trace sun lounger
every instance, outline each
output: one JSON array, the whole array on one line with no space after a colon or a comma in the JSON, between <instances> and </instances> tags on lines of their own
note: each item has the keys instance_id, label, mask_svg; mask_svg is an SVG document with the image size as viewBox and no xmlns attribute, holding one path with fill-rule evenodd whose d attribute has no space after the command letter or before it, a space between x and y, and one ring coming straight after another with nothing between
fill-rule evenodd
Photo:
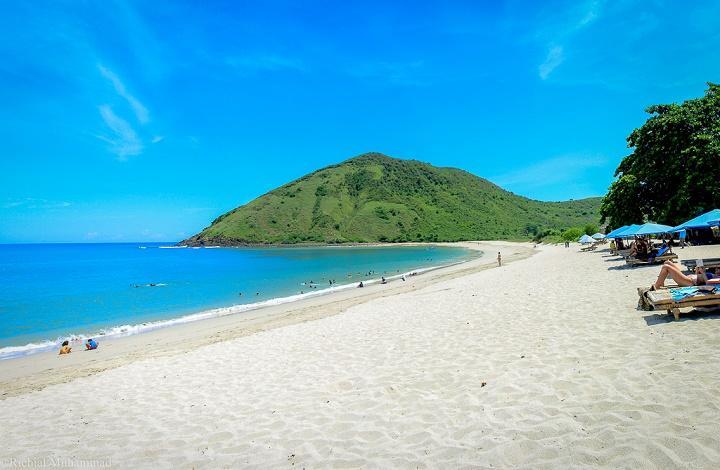
<instances>
[{"instance_id":1,"label":"sun lounger","mask_svg":"<svg viewBox=\"0 0 720 470\"><path fill-rule=\"evenodd\" d=\"M581 248L581 250L579 251L585 252L595 250L597 247L596 243L586 247Z\"/></svg>"},{"instance_id":2,"label":"sun lounger","mask_svg":"<svg viewBox=\"0 0 720 470\"><path fill-rule=\"evenodd\" d=\"M666 253L666 254L652 258L644 260L631 257L626 257L625 259L627 264L631 266L644 265L648 265L661 264L667 261L671 260L676 260L678 257L678 255L671 253Z\"/></svg>"},{"instance_id":3,"label":"sun lounger","mask_svg":"<svg viewBox=\"0 0 720 470\"><path fill-rule=\"evenodd\" d=\"M639 290L639 294L645 296L648 304L652 306L654 310L666 310L668 314L673 314L675 320L679 320L680 313L680 308L695 307L713 308L720 307L720 286L698 286L696 287L681 287L657 290L653 291Z\"/></svg>"},{"instance_id":4,"label":"sun lounger","mask_svg":"<svg viewBox=\"0 0 720 470\"><path fill-rule=\"evenodd\" d=\"M715 268L720 267L720 258L707 258L702 260L705 268ZM697 259L687 259L680 262L685 266L688 271L694 271L697 264Z\"/></svg>"},{"instance_id":5,"label":"sun lounger","mask_svg":"<svg viewBox=\"0 0 720 470\"><path fill-rule=\"evenodd\" d=\"M669 260L674 260L679 257L675 254L674 254L669 246L661 247L658 252L654 255L649 257L645 260L632 257L626 257L626 263L631 265L661 264Z\"/></svg>"}]
</instances>

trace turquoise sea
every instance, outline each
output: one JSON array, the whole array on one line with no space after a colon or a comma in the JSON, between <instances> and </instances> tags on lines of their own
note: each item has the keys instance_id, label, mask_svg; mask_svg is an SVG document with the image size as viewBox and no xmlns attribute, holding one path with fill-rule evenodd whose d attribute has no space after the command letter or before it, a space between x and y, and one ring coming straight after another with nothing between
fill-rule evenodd
<instances>
[{"instance_id":1,"label":"turquoise sea","mask_svg":"<svg viewBox=\"0 0 720 470\"><path fill-rule=\"evenodd\" d=\"M148 330L219 315L238 314L258 306L284 302L305 296L319 295L330 289L354 288L360 281L371 282L383 276L388 278L412 271L464 261L479 256L479 252L455 247L403 247L175 248L171 244L145 243L122 244L48 244L0 245L0 360L54 348L64 339L135 334Z\"/></svg>"}]
</instances>

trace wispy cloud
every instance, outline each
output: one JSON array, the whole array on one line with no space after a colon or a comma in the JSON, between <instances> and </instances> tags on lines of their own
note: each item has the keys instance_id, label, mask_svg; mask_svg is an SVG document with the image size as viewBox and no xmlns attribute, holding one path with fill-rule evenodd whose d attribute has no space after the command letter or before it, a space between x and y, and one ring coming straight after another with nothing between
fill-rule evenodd
<instances>
[{"instance_id":1,"label":"wispy cloud","mask_svg":"<svg viewBox=\"0 0 720 470\"><path fill-rule=\"evenodd\" d=\"M524 194L532 194L546 188L552 188L562 185L573 185L578 181L587 181L588 173L594 172L608 164L608 160L604 156L589 154L579 154L575 155L567 155L555 157L526 166L521 169L492 177L491 180L503 187Z\"/></svg>"},{"instance_id":2,"label":"wispy cloud","mask_svg":"<svg viewBox=\"0 0 720 470\"><path fill-rule=\"evenodd\" d=\"M277 55L268 54L269 55L230 56L225 58L225 63L229 66L238 69L257 71L273 71L286 70L305 71L304 63L298 59Z\"/></svg>"},{"instance_id":3,"label":"wispy cloud","mask_svg":"<svg viewBox=\"0 0 720 470\"><path fill-rule=\"evenodd\" d=\"M127 159L127 157L137 155L141 153L144 147L137 133L129 123L115 114L109 105L100 105L99 110L100 114L105 123L114 133L114 137L98 136L98 138L110 144L110 150L117 155L118 159L123 160Z\"/></svg>"},{"instance_id":4,"label":"wispy cloud","mask_svg":"<svg viewBox=\"0 0 720 470\"><path fill-rule=\"evenodd\" d=\"M146 124L149 120L149 114L148 110L140 101L127 91L125 84L121 80L113 71L105 67L101 64L98 64L98 68L101 74L112 83L113 86L118 95L125 99L133 110L138 120L141 124Z\"/></svg>"},{"instance_id":5,"label":"wispy cloud","mask_svg":"<svg viewBox=\"0 0 720 470\"><path fill-rule=\"evenodd\" d=\"M18 199L8 201L1 206L5 209L20 208L27 209L55 209L68 207L72 205L70 202L64 201L56 201L39 198L26 197L28 198Z\"/></svg>"},{"instance_id":6,"label":"wispy cloud","mask_svg":"<svg viewBox=\"0 0 720 470\"><path fill-rule=\"evenodd\" d=\"M569 12L569 15L558 24L553 24L550 44L547 47L547 52L544 61L538 66L538 75L543 80L547 80L554 70L558 67L565 61L564 44L570 41L575 34L588 27L600 18L604 1L600 0L591 0L581 4L576 8Z\"/></svg>"},{"instance_id":7,"label":"wispy cloud","mask_svg":"<svg viewBox=\"0 0 720 470\"><path fill-rule=\"evenodd\" d=\"M156 144L164 140L165 140L165 136L154 136L151 141L154 144Z\"/></svg>"},{"instance_id":8,"label":"wispy cloud","mask_svg":"<svg viewBox=\"0 0 720 470\"><path fill-rule=\"evenodd\" d=\"M554 46L549 49L548 53L544 62L539 66L538 71L539 75L542 80L546 80L550 75L564 60L563 50L562 46Z\"/></svg>"},{"instance_id":9,"label":"wispy cloud","mask_svg":"<svg viewBox=\"0 0 720 470\"><path fill-rule=\"evenodd\" d=\"M580 29L586 27L600 17L601 9L604 2L597 0L592 0L584 5L583 12L584 12L575 26L575 29Z\"/></svg>"}]
</instances>

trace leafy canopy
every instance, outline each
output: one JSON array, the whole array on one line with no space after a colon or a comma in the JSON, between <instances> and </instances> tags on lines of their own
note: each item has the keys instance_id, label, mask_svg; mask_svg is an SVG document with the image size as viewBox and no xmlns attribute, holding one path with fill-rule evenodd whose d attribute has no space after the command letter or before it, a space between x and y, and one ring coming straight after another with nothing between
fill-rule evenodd
<instances>
[{"instance_id":1,"label":"leafy canopy","mask_svg":"<svg viewBox=\"0 0 720 470\"><path fill-rule=\"evenodd\" d=\"M601 205L601 222L608 222L609 226L614 227L651 220L670 225L676 225L700 213L720 206L720 85L709 83L703 98L689 100L679 104L658 105L650 106L646 111L652 116L639 128L634 130L627 139L628 147L633 148L633 152L622 160L615 173L617 180L613 182Z\"/></svg>"}]
</instances>

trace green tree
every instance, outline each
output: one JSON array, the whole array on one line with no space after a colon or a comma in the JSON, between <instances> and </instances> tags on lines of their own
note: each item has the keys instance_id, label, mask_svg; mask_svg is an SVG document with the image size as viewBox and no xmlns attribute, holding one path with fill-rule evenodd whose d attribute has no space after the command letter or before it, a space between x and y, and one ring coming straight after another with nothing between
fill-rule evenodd
<instances>
[{"instance_id":1,"label":"green tree","mask_svg":"<svg viewBox=\"0 0 720 470\"><path fill-rule=\"evenodd\" d=\"M628 145L634 151L622 160L615 173L617 180L613 182L601 205L601 222L607 222L610 227L642 222L647 219L671 225L677 224L704 210L720 207L720 85L709 83L703 98L689 100L679 104L658 105L650 106L646 111L652 116L639 128L634 130L627 139Z\"/></svg>"},{"instance_id":2,"label":"green tree","mask_svg":"<svg viewBox=\"0 0 720 470\"><path fill-rule=\"evenodd\" d=\"M581 236L585 234L584 228L578 227L571 227L563 232L561 236L561 240L572 242L577 241Z\"/></svg>"},{"instance_id":3,"label":"green tree","mask_svg":"<svg viewBox=\"0 0 720 470\"><path fill-rule=\"evenodd\" d=\"M599 231L599 227L595 224L586 224L583 229L585 234L589 235L593 235Z\"/></svg>"}]
</instances>

